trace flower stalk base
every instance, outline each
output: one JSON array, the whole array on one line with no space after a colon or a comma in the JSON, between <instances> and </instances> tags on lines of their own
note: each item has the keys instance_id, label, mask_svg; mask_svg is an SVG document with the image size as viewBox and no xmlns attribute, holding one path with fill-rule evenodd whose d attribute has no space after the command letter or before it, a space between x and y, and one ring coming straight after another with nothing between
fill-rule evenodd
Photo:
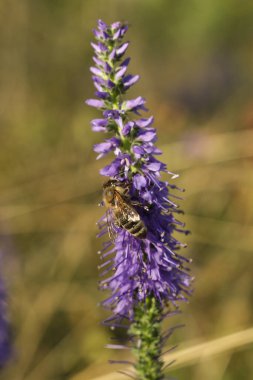
<instances>
[{"instance_id":1,"label":"flower stalk base","mask_svg":"<svg viewBox=\"0 0 253 380\"><path fill-rule=\"evenodd\" d=\"M159 305L153 296L148 296L144 302L139 303L135 310L135 319L129 330L129 335L135 340L135 345L133 352L137 359L135 367L138 380L162 380L163 378L162 371L163 363L161 359L161 348L162 344L161 329L161 311Z\"/></svg>"}]
</instances>

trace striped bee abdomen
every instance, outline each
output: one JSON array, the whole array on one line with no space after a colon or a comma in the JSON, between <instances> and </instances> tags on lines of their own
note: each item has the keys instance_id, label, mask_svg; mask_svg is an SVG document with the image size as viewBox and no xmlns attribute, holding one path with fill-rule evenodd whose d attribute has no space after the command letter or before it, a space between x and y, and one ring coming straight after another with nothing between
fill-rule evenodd
<instances>
[{"instance_id":1,"label":"striped bee abdomen","mask_svg":"<svg viewBox=\"0 0 253 380\"><path fill-rule=\"evenodd\" d=\"M121 227L128 231L131 234L135 237L137 238L141 238L142 239L146 237L147 231L146 227L141 219L140 219L136 221L126 219L122 219L120 225L121 223Z\"/></svg>"}]
</instances>

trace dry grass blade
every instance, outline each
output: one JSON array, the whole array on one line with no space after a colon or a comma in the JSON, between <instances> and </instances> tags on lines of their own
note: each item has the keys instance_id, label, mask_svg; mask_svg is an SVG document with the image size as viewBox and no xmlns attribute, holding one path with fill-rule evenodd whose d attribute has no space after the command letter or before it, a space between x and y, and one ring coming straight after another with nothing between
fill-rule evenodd
<instances>
[{"instance_id":1,"label":"dry grass blade","mask_svg":"<svg viewBox=\"0 0 253 380\"><path fill-rule=\"evenodd\" d=\"M180 367L199 362L203 360L211 358L213 356L221 354L230 351L240 350L245 346L253 342L253 327L245 330L210 341L200 344L195 345L191 347L184 349L172 354L168 354L164 356L165 363L173 361L170 368ZM91 380L121 380L125 379L125 376L118 373L113 372L105 375L99 376L95 378L91 378ZM72 377L72 380L83 380L88 378L85 372L84 372ZM128 370L128 367L124 369Z\"/></svg>"}]
</instances>

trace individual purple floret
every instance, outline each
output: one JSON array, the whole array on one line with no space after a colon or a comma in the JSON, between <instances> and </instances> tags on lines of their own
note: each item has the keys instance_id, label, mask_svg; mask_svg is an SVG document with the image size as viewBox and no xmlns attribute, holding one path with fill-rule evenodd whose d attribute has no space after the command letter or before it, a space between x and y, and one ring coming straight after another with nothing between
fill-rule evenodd
<instances>
[{"instance_id":1,"label":"individual purple floret","mask_svg":"<svg viewBox=\"0 0 253 380\"><path fill-rule=\"evenodd\" d=\"M106 133L106 139L101 143L95 145L94 150L98 155L98 159L111 152L115 157L112 162L99 171L102 175L118 181L124 186L129 186L128 202L132 203L147 228L147 234L145 238L140 239L118 225L113 226L116 232L115 241L104 242L104 247L100 253L103 262L101 275L106 278L101 280L100 285L102 289L110 291L109 297L102 302L103 306L113 311L113 315L105 323L117 326L124 317L132 323L141 320L141 309L157 310L152 315L156 323L164 315L168 304L172 308L177 308L178 301L186 301L191 292L191 284L192 278L187 267L190 260L177 253L180 248L185 246L174 235L175 231L186 235L183 223L176 218L181 211L173 199L179 198L172 194L173 189L181 190L174 185L161 179L162 172L173 178L177 177L172 173L168 171L165 164L156 158L161 152L155 145L157 138L153 117L142 118L141 113L146 110L144 98L140 96L126 101L123 96L130 87L137 82L140 76L127 73L130 58L123 58L129 43L121 41L127 30L127 25L119 22L108 25L99 20L97 28L94 32L96 43L91 43L95 53L93 58L95 66L91 68L92 76L96 91L96 98L87 100L87 104L96 108L102 112L102 118L93 120L91 124L93 131ZM102 217L99 223L101 237L107 230L106 217ZM147 379L158 379L162 378L157 375ZM139 370L140 377L143 369Z\"/></svg>"}]
</instances>

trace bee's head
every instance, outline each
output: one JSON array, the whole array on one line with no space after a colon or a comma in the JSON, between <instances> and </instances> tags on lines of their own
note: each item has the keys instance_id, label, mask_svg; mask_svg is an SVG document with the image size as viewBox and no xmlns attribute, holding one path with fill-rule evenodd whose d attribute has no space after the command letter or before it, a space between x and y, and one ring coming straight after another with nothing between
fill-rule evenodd
<instances>
[{"instance_id":1,"label":"bee's head","mask_svg":"<svg viewBox=\"0 0 253 380\"><path fill-rule=\"evenodd\" d=\"M115 193L117 193L125 197L127 196L129 191L129 187L128 184L118 180L114 179L109 179L103 186L103 191L104 197L108 197L108 202L110 197L113 201L114 196L115 198Z\"/></svg>"},{"instance_id":2,"label":"bee's head","mask_svg":"<svg viewBox=\"0 0 253 380\"><path fill-rule=\"evenodd\" d=\"M108 203L112 203L115 195L114 196L115 192L115 191L113 187L111 186L112 187L107 186L109 187L104 187L104 191L103 194L104 198Z\"/></svg>"},{"instance_id":3,"label":"bee's head","mask_svg":"<svg viewBox=\"0 0 253 380\"><path fill-rule=\"evenodd\" d=\"M103 188L104 190L108 188L115 188L118 182L117 180L111 179L109 180L103 184Z\"/></svg>"}]
</instances>

